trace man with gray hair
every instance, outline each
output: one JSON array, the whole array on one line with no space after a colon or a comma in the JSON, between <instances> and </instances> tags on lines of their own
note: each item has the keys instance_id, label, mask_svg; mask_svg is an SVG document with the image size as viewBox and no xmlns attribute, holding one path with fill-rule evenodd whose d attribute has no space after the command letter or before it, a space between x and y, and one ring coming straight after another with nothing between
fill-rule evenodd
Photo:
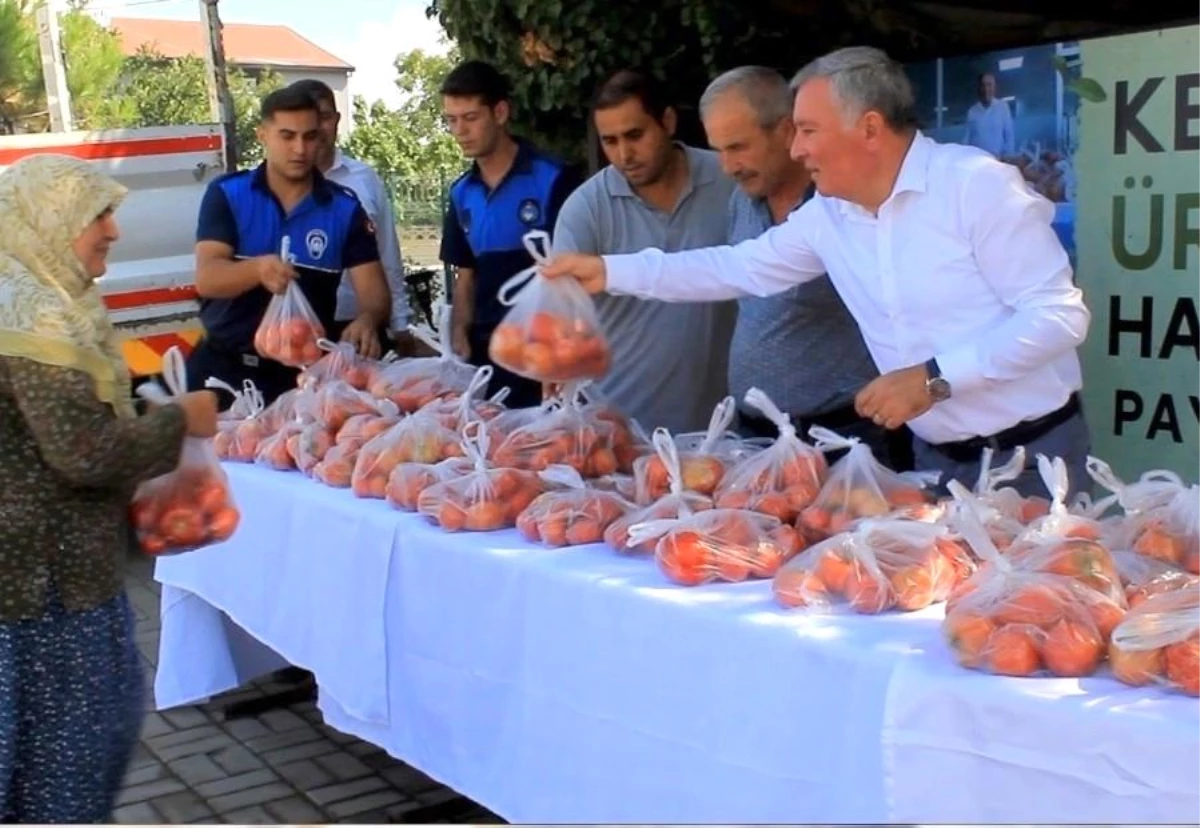
<instances>
[{"instance_id":1,"label":"man with gray hair","mask_svg":"<svg viewBox=\"0 0 1200 828\"><path fill-rule=\"evenodd\" d=\"M917 130L913 90L903 68L878 49L851 46L813 61L796 75L793 114L796 133L791 152L811 173L819 194L763 235L737 245L666 254L659 250L608 257L569 255L557 257L542 270L548 278L574 276L588 289L677 301L722 300L746 295L769 296L827 273L859 325L881 374L856 395L857 412L892 430L908 422L915 435L915 466L970 485L976 481L983 449L992 448L994 462L1005 463L1018 446L1025 446L1031 462L1013 485L1025 495L1047 494L1032 459L1040 452L1065 459L1073 493L1089 488L1085 465L1091 441L1078 396L1082 381L1077 349L1087 334L1091 316L1074 281L1068 257L1051 226L1054 205L1028 188L1016 169L973 147L935 142Z\"/></svg>"},{"instance_id":2,"label":"man with gray hair","mask_svg":"<svg viewBox=\"0 0 1200 828\"><path fill-rule=\"evenodd\" d=\"M906 427L890 432L857 414L853 403L856 392L879 375L857 326L826 275L769 297L745 296L739 299L738 316L730 351L729 390L740 401L751 387L763 388L803 435L815 424L865 440L881 462L900 471L911 468L911 436ZM756 237L783 221L813 195L811 179L803 164L789 157L795 131L791 118L793 95L785 78L772 68L742 65L715 78L700 99L700 113L710 145L718 154L724 171L739 185L729 199L729 245ZM776 436L776 426L753 411L739 410L740 429L748 436Z\"/></svg>"}]
</instances>

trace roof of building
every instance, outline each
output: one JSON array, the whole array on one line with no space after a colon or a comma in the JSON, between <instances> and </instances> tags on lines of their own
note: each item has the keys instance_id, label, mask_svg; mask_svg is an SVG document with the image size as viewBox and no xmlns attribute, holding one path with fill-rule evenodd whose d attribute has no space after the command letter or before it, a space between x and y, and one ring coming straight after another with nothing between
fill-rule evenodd
<instances>
[{"instance_id":1,"label":"roof of building","mask_svg":"<svg viewBox=\"0 0 1200 828\"><path fill-rule=\"evenodd\" d=\"M250 24L223 22L222 31L226 60L233 65L251 66L296 67L353 71L354 67L299 34L287 26ZM143 46L152 48L166 57L203 56L206 42L202 24L198 21L113 17L110 26L119 36L126 55L133 55Z\"/></svg>"}]
</instances>

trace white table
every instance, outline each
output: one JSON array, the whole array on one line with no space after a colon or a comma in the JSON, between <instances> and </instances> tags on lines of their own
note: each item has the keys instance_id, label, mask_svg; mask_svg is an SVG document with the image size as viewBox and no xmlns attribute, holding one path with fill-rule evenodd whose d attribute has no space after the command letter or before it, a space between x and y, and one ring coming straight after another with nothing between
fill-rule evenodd
<instances>
[{"instance_id":1,"label":"white table","mask_svg":"<svg viewBox=\"0 0 1200 828\"><path fill-rule=\"evenodd\" d=\"M670 586L649 561L618 556L602 546L549 550L528 545L514 532L450 535L418 518L293 475L231 464L228 469L244 522L230 543L158 562L156 577L165 585L157 694L160 707L192 703L288 662L313 670L320 686L320 708L331 726L369 740L513 822L929 822L983 813L989 822L1086 821L1095 813L1113 813L1106 821L1194 820L1200 812L1200 706L1193 700L1125 688L1107 679L1020 682L970 674L951 665L937 641L941 607L907 615L817 617L775 608L766 582L687 588ZM987 748L1020 738L1035 741L986 762L957 744ZM1095 759L1075 762L1078 785L1041 768L1063 768L1082 743ZM1054 725L1095 734L1090 743L1056 738ZM1013 795L1026 782L1041 801ZM1144 773L1137 786L1123 772L1131 766ZM1125 704L1138 707L1137 717L1119 714Z\"/></svg>"}]
</instances>

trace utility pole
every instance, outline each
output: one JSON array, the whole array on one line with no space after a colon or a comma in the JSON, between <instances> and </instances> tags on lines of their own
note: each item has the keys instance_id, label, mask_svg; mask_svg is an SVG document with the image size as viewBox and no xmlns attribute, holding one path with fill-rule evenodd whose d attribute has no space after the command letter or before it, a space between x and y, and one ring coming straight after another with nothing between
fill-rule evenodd
<instances>
[{"instance_id":1,"label":"utility pole","mask_svg":"<svg viewBox=\"0 0 1200 828\"><path fill-rule=\"evenodd\" d=\"M205 54L210 115L212 122L221 124L224 132L224 161L227 172L235 170L237 165L236 124L233 102L228 83L228 77L218 5L218 0L199 0L200 18L206 37L207 46Z\"/></svg>"},{"instance_id":2,"label":"utility pole","mask_svg":"<svg viewBox=\"0 0 1200 828\"><path fill-rule=\"evenodd\" d=\"M52 132L71 132L74 127L63 56L58 18L58 3L53 0L48 0L36 6L36 18L40 54Z\"/></svg>"}]
</instances>

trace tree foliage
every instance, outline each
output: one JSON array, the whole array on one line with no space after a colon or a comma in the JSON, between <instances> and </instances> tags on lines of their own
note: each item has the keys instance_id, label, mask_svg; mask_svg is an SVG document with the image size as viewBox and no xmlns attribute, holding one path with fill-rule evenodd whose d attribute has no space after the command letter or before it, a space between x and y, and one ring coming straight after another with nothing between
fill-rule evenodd
<instances>
[{"instance_id":1,"label":"tree foliage","mask_svg":"<svg viewBox=\"0 0 1200 828\"><path fill-rule=\"evenodd\" d=\"M464 57L489 60L508 75L512 82L517 127L568 157L583 157L588 103L595 86L610 72L626 67L645 70L664 82L679 103L693 104L714 75L733 66L752 62L794 72L798 59L795 20L772 5L735 0L575 0L430 0L429 14L438 18L450 37L458 43ZM694 116L684 107L684 121L695 124Z\"/></svg>"},{"instance_id":2,"label":"tree foliage","mask_svg":"<svg viewBox=\"0 0 1200 828\"><path fill-rule=\"evenodd\" d=\"M41 84L40 62L36 32L29 22L27 3L22 0L0 0L0 134L14 132L18 121L29 115L38 97Z\"/></svg>"},{"instance_id":3,"label":"tree foliage","mask_svg":"<svg viewBox=\"0 0 1200 828\"><path fill-rule=\"evenodd\" d=\"M387 180L438 182L447 181L458 175L464 165L460 150L442 125L439 89L442 79L459 59L456 49L445 55L431 54L419 49L399 54L394 62L397 74L395 82L404 97L399 109L392 110L382 101L369 102L360 96L354 99L353 130L343 145L347 153L370 164Z\"/></svg>"}]
</instances>

